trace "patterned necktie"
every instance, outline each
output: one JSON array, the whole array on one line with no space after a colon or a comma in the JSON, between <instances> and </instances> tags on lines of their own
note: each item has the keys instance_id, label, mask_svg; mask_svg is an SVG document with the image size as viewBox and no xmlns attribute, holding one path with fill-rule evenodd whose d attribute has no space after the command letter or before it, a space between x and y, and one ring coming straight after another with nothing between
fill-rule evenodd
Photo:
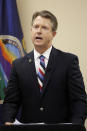
<instances>
[{"instance_id":1,"label":"patterned necktie","mask_svg":"<svg viewBox=\"0 0 87 131\"><path fill-rule=\"evenodd\" d=\"M40 91L41 93L42 91L43 84L45 72L45 60L44 62L45 57L42 55L38 58L40 58L40 64L38 74L38 79Z\"/></svg>"}]
</instances>

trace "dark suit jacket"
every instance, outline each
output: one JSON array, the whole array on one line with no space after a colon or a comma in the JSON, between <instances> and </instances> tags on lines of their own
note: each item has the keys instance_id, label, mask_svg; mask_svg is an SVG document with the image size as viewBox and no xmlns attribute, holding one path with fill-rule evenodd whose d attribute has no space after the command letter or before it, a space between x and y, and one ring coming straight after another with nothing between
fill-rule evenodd
<instances>
[{"instance_id":1,"label":"dark suit jacket","mask_svg":"<svg viewBox=\"0 0 87 131\"><path fill-rule=\"evenodd\" d=\"M3 106L3 120L5 121L9 121L13 122L16 116L17 112L18 109L21 104L22 108L22 113L20 121L24 123L35 122L57 123L73 122L74 123L84 123L84 122L87 112L86 94L83 80L82 75L79 68L78 58L74 55L69 53L66 53L56 49L53 46L50 56L48 64L45 75L44 83L43 92L44 93L40 94L39 88L35 66L34 59L34 55L33 51L22 58L18 59L13 62L11 74L6 92L6 95Z\"/></svg>"}]
</instances>

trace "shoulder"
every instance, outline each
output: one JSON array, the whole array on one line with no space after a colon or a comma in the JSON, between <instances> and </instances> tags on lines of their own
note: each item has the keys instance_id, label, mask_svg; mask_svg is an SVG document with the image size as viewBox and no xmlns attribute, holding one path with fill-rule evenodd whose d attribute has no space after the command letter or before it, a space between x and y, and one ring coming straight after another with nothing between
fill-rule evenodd
<instances>
[{"instance_id":1,"label":"shoulder","mask_svg":"<svg viewBox=\"0 0 87 131\"><path fill-rule=\"evenodd\" d=\"M74 59L78 59L78 56L76 54L69 52L67 52L57 49L53 47L53 51L56 56L57 54L57 58L58 56L62 59L65 60L69 60L69 61Z\"/></svg>"},{"instance_id":2,"label":"shoulder","mask_svg":"<svg viewBox=\"0 0 87 131\"><path fill-rule=\"evenodd\" d=\"M55 51L54 52L56 55L55 60L57 65L60 65L62 69L67 69L68 73L70 71L71 73L73 69L75 71L79 69L79 60L77 55L69 52L65 52L54 48Z\"/></svg>"},{"instance_id":3,"label":"shoulder","mask_svg":"<svg viewBox=\"0 0 87 131\"><path fill-rule=\"evenodd\" d=\"M15 59L12 63L13 65L16 64L22 64L23 63L29 58L33 55L33 51L29 52L31 53L28 53L25 55L19 58Z\"/></svg>"}]
</instances>

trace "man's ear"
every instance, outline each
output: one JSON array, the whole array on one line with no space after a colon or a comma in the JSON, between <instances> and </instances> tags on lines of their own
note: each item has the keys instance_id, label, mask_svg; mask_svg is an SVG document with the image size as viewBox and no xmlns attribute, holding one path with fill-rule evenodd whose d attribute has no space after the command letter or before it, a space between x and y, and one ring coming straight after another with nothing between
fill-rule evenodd
<instances>
[{"instance_id":1,"label":"man's ear","mask_svg":"<svg viewBox=\"0 0 87 131\"><path fill-rule=\"evenodd\" d=\"M53 33L53 36L54 38L57 32L55 30Z\"/></svg>"}]
</instances>

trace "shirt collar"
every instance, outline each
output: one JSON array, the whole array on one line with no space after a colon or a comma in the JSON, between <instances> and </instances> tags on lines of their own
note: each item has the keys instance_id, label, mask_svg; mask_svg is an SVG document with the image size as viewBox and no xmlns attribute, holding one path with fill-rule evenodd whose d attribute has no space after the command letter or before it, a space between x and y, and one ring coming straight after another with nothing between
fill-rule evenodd
<instances>
[{"instance_id":1,"label":"shirt collar","mask_svg":"<svg viewBox=\"0 0 87 131\"><path fill-rule=\"evenodd\" d=\"M45 56L45 57L48 61L49 58L52 47L52 45L50 48L46 50L43 54L40 54L39 51L38 53L34 47L34 56L35 62L40 56L41 55Z\"/></svg>"}]
</instances>

